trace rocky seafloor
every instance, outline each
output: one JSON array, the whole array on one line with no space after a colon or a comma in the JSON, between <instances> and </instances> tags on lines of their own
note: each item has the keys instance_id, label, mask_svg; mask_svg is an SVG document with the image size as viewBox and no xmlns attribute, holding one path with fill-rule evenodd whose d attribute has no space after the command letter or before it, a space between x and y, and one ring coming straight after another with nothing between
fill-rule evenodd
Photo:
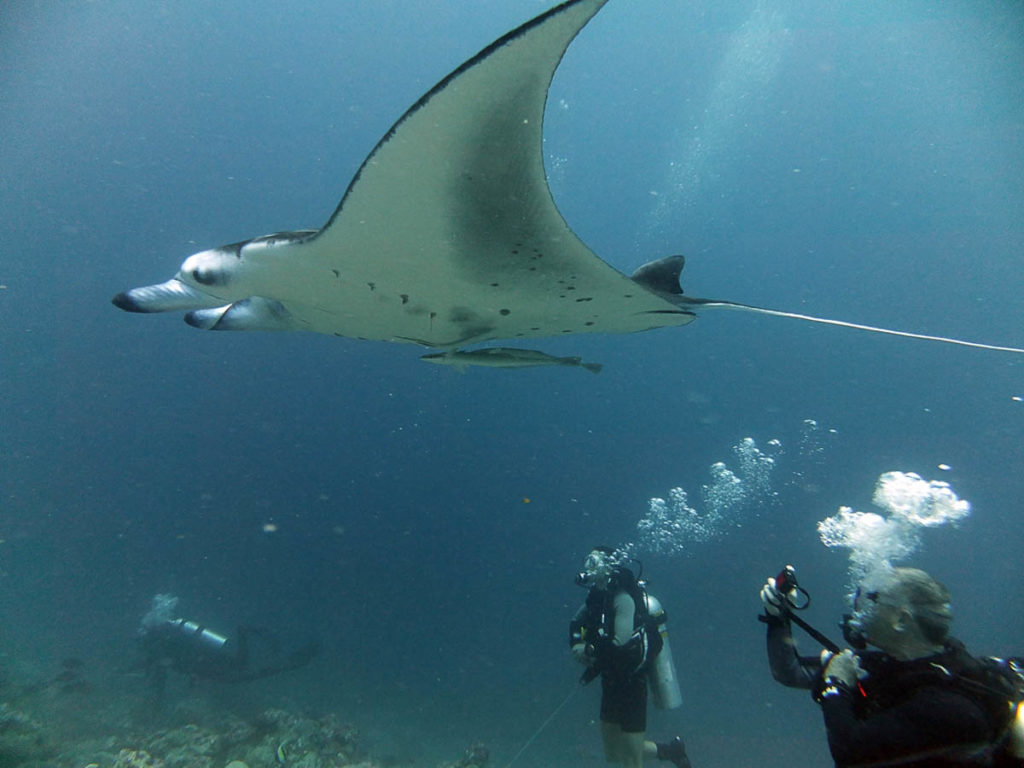
<instances>
[{"instance_id":1,"label":"rocky seafloor","mask_svg":"<svg viewBox=\"0 0 1024 768\"><path fill-rule=\"evenodd\" d=\"M411 762L393 757L372 757L361 741L358 726L329 713L303 713L284 708L268 708L250 715L221 711L200 699L184 699L165 711L140 716L140 701L131 697L103 695L80 679L73 668L64 670L56 680L42 684L18 686L0 680L0 768L283 768L394 768ZM450 761L429 768L485 768L490 754L483 744L474 744Z\"/></svg>"}]
</instances>

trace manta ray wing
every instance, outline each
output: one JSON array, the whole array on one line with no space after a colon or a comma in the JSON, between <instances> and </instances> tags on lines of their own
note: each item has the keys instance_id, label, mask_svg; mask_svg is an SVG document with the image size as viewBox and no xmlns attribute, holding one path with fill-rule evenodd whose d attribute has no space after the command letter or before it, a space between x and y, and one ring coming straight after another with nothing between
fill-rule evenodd
<instances>
[{"instance_id":1,"label":"manta ray wing","mask_svg":"<svg viewBox=\"0 0 1024 768\"><path fill-rule=\"evenodd\" d=\"M543 166L542 125L549 84L568 44L606 0L577 0L555 8L497 40L438 84L404 115L367 158L328 224L298 252L317 268L315 283L346 320L331 330L365 338L406 339L433 346L449 346L488 339L542 336L590 331L627 332L688 322L693 317L602 262L567 226L552 200Z\"/></svg>"},{"instance_id":2,"label":"manta ray wing","mask_svg":"<svg viewBox=\"0 0 1024 768\"><path fill-rule=\"evenodd\" d=\"M172 281L120 294L113 302L123 309L145 312L193 308L186 320L201 328L310 330L351 337L409 342L445 347L502 338L533 337L585 332L630 332L691 322L693 314L600 260L566 225L551 196L543 166L542 125L549 84L567 46L607 0L572 0L554 8L500 38L442 80L407 111L368 155L329 222L317 233L283 233L192 255Z\"/></svg>"}]
</instances>

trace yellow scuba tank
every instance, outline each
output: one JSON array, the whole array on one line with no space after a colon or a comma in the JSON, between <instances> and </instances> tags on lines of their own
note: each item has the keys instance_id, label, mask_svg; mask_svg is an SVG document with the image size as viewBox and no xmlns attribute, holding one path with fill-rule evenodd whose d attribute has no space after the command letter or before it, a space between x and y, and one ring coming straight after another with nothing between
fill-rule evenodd
<instances>
[{"instance_id":1,"label":"yellow scuba tank","mask_svg":"<svg viewBox=\"0 0 1024 768\"><path fill-rule=\"evenodd\" d=\"M662 640L661 650L647 668L648 681L655 705L661 709L675 709L682 705L682 697L668 637L666 614L659 601L645 591L644 595L646 600L648 614L656 625Z\"/></svg>"},{"instance_id":2,"label":"yellow scuba tank","mask_svg":"<svg viewBox=\"0 0 1024 768\"><path fill-rule=\"evenodd\" d=\"M1024 702L1017 702L1015 706L1015 715L1009 727L1009 731L1006 744L1006 750L1009 754L1018 759L1024 760Z\"/></svg>"}]
</instances>

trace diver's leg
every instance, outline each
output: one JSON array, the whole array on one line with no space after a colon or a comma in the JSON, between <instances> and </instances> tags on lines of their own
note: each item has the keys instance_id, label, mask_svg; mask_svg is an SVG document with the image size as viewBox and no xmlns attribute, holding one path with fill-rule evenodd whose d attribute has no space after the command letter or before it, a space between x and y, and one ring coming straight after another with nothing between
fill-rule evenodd
<instances>
[{"instance_id":1,"label":"diver's leg","mask_svg":"<svg viewBox=\"0 0 1024 768\"><path fill-rule=\"evenodd\" d=\"M641 768L644 757L644 743L645 741L643 732L636 733L622 732L620 741L622 757L620 761L625 768Z\"/></svg>"},{"instance_id":2,"label":"diver's leg","mask_svg":"<svg viewBox=\"0 0 1024 768\"><path fill-rule=\"evenodd\" d=\"M148 707L148 716L156 716L162 714L165 709L167 697L168 666L159 658L147 664L145 671L145 675L149 688Z\"/></svg>"},{"instance_id":3,"label":"diver's leg","mask_svg":"<svg viewBox=\"0 0 1024 768\"><path fill-rule=\"evenodd\" d=\"M605 758L606 762L611 763L618 763L623 761L625 752L623 748L623 734L620 726L616 723L601 721L600 725L601 729Z\"/></svg>"},{"instance_id":4,"label":"diver's leg","mask_svg":"<svg viewBox=\"0 0 1024 768\"><path fill-rule=\"evenodd\" d=\"M236 634L237 642L234 664L239 671L247 671L249 664L249 635L254 632L250 628L238 625Z\"/></svg>"}]
</instances>

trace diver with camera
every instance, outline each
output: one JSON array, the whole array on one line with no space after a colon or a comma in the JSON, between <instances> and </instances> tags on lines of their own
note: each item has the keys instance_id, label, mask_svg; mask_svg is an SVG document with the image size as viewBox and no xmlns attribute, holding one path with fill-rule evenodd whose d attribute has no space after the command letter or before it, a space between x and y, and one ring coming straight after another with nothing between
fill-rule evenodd
<instances>
[{"instance_id":1,"label":"diver with camera","mask_svg":"<svg viewBox=\"0 0 1024 768\"><path fill-rule=\"evenodd\" d=\"M576 584L588 589L587 597L570 622L570 649L574 658L586 667L579 682L586 684L600 676L602 688L600 719L606 761L620 763L628 768L640 768L645 758L672 762L677 768L691 768L681 737L662 743L645 740L648 686L657 706L666 710L680 707L682 700L667 635L666 615L659 601L647 592L645 583L626 566L630 559L625 553L598 545L586 556L583 569L576 577Z\"/></svg>"},{"instance_id":2,"label":"diver with camera","mask_svg":"<svg viewBox=\"0 0 1024 768\"><path fill-rule=\"evenodd\" d=\"M1020 660L972 657L949 633L953 620L948 589L921 569L885 565L870 572L853 594L853 613L843 616L843 635L850 648L842 649L795 614L811 602L808 593L797 583L795 570L789 565L763 586L760 594L765 613L758 618L767 624L767 653L773 678L787 686L809 689L822 710L831 753L837 768L857 766L914 766L936 768L951 766L1024 766L1024 709L1020 705L1024 689ZM793 623L807 632L826 649L816 656L800 656L791 632Z\"/></svg>"}]
</instances>

